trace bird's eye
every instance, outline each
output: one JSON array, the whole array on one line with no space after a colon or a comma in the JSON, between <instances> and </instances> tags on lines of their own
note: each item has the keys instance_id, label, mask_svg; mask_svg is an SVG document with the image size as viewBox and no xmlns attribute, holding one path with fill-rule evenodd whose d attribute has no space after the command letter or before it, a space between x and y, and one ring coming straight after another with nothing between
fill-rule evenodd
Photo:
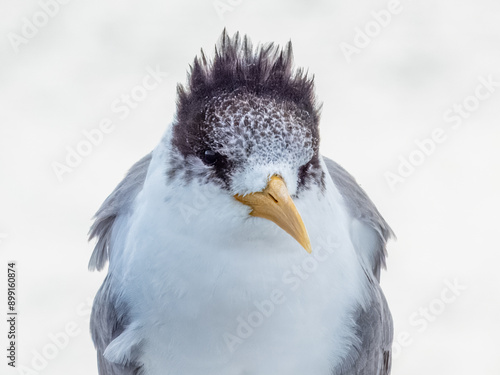
<instances>
[{"instance_id":1,"label":"bird's eye","mask_svg":"<svg viewBox=\"0 0 500 375\"><path fill-rule=\"evenodd\" d=\"M210 150L206 150L202 152L201 159L205 165L214 165L219 159L221 155L218 153L214 151Z\"/></svg>"}]
</instances>

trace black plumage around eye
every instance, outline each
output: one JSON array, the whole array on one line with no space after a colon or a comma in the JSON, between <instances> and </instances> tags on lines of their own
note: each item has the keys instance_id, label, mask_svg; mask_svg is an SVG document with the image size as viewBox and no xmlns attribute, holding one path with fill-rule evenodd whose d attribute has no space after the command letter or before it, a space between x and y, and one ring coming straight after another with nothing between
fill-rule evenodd
<instances>
[{"instance_id":1,"label":"black plumage around eye","mask_svg":"<svg viewBox=\"0 0 500 375\"><path fill-rule=\"evenodd\" d=\"M214 165L221 157L222 156L218 153L211 150L206 150L202 152L201 156L201 160L202 160L204 164L209 165Z\"/></svg>"}]
</instances>

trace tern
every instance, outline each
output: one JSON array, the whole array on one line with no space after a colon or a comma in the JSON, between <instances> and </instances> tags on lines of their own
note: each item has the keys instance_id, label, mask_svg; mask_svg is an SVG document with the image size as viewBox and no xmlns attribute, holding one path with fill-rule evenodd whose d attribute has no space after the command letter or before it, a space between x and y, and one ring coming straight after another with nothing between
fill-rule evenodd
<instances>
[{"instance_id":1,"label":"tern","mask_svg":"<svg viewBox=\"0 0 500 375\"><path fill-rule=\"evenodd\" d=\"M101 270L108 264L107 275L94 300L91 318L91 333L96 348L99 374L202 375L331 375L348 374L385 375L390 373L393 332L392 318L380 284L380 271L385 267L386 245L393 232L362 188L346 170L320 153L319 130L320 108L315 96L314 81L303 69L294 69L291 42L282 48L272 43L253 47L248 37L229 36L225 30L216 45L214 56L208 59L203 51L190 67L187 83L178 87L177 107L174 119L153 151L136 163L96 213L89 237L98 239L89 264L90 270Z\"/></svg>"}]
</instances>

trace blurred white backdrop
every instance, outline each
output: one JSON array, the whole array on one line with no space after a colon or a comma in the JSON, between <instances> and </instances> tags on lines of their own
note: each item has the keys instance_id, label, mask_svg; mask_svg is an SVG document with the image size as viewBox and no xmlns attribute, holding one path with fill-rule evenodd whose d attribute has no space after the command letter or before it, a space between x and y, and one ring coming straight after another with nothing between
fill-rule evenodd
<instances>
[{"instance_id":1,"label":"blurred white backdrop","mask_svg":"<svg viewBox=\"0 0 500 375\"><path fill-rule=\"evenodd\" d=\"M187 68L201 47L210 54L223 28L248 34L254 42L293 42L296 66L305 67L315 76L318 97L324 104L321 123L323 153L339 162L356 177L394 229L399 239L390 243L388 266L382 282L395 322L393 374L500 374L500 285L498 236L500 176L500 4L497 0L387 1L280 1L212 0L192 2L147 0L142 2L45 0L20 2L2 0L0 8L0 265L0 311L6 311L7 260L18 261L18 369L9 368L4 354L0 364L1 374L97 374L95 354L87 328L91 301L106 273L88 273L87 264L92 248L86 237L92 215L131 165L154 147L174 115L176 84L185 82ZM79 148L85 155L57 177L53 165L66 164L67 154ZM90 150L83 147L84 133L100 127L107 131ZM0 347L7 347L7 315L0 316ZM137 89L152 69L156 84L148 90ZM122 96L132 91L139 100L124 104Z\"/></svg>"}]
</instances>

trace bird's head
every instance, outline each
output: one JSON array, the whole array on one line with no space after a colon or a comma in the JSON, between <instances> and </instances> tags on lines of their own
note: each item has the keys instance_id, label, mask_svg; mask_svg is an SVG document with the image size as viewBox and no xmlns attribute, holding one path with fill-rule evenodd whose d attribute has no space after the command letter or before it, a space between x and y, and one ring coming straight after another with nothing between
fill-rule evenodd
<instances>
[{"instance_id":1,"label":"bird's head","mask_svg":"<svg viewBox=\"0 0 500 375\"><path fill-rule=\"evenodd\" d=\"M176 156L167 173L172 178L180 174L187 182L194 179L203 184L213 184L242 204L251 208L249 215L271 220L297 240L308 252L312 251L307 231L294 202L305 191L313 186L324 186L324 177L319 160L319 109L315 101L313 82L302 70L292 70L292 48L290 42L283 50L271 44L254 48L245 36L242 40L237 33L232 39L224 31L216 48L213 60L208 62L202 50L200 57L195 59L190 71L186 87L179 85L178 90L177 115L173 125L172 149Z\"/></svg>"}]
</instances>

